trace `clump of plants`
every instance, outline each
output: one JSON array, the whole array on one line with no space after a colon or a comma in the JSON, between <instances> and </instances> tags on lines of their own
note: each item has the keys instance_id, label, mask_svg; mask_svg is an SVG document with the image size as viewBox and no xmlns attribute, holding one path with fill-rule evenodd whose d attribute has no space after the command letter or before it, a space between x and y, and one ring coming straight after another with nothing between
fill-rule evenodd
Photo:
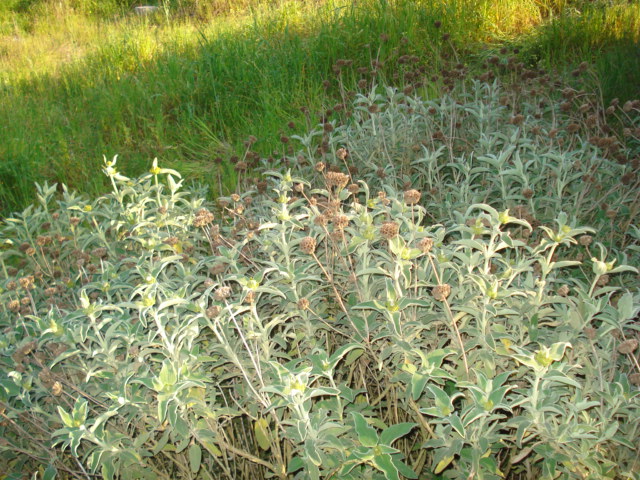
<instances>
[{"instance_id":1,"label":"clump of plants","mask_svg":"<svg viewBox=\"0 0 640 480\"><path fill-rule=\"evenodd\" d=\"M262 178L241 184L235 194L207 204L201 191L185 188L178 172L154 164L148 174L134 180L119 173L115 159L104 164L113 191L93 201L47 185L39 187L38 202L3 225L2 273L0 284L0 460L15 479L28 472L47 478L274 478L287 479L514 478L637 478L640 395L637 271L625 255L637 255L637 227L630 215L638 201L627 189L608 192L608 182L633 170L562 127L560 114L551 106L538 117L522 102L521 120L502 104L500 87L479 83L459 96L445 95L438 101L424 101L390 89L354 98L352 124L326 126L298 138L304 150L286 159L291 168L265 170ZM597 199L619 207L614 219L587 211ZM604 189L586 188L585 174L593 175ZM623 229L611 228L610 221L624 218ZM618 151L632 156L632 145Z\"/></svg>"}]
</instances>

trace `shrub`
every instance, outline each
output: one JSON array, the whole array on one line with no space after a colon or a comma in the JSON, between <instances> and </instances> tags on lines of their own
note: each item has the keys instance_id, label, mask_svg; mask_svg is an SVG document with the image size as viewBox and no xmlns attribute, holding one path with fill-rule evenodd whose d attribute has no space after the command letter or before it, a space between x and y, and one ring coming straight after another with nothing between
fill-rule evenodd
<instances>
[{"instance_id":1,"label":"shrub","mask_svg":"<svg viewBox=\"0 0 640 480\"><path fill-rule=\"evenodd\" d=\"M39 204L8 220L3 228L2 341L0 454L9 472L41 471L43 475L154 478L632 478L637 479L639 391L637 270L626 263L613 230L589 229L562 209L581 195L567 164L623 170L577 138L567 141L578 153L571 155L542 135L532 136L499 107L497 87L478 86L460 105L447 95L439 103L419 101L390 91L356 99L354 123L302 137L304 165L292 171L276 170L213 206L204 202L202 192L184 189L178 172L153 165L149 173L135 180L119 174L115 160L104 163L113 191L91 202L68 191L55 201L56 186L39 186ZM442 148L412 142L433 137L431 122L464 115L460 126L478 147L478 153L450 131L445 133ZM525 200L531 213L515 215L514 203ZM588 205L597 190L588 191L581 205ZM538 194L548 183L554 187L546 197ZM624 195L619 204L634 205ZM530 199L522 190L533 185ZM558 176L541 176L553 168Z\"/></svg>"}]
</instances>

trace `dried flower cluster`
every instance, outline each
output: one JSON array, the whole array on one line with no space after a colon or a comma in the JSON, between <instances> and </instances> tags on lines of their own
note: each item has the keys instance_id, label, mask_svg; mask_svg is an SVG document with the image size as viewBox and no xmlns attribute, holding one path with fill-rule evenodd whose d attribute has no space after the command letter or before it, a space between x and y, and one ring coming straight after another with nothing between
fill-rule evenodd
<instances>
[{"instance_id":1,"label":"dried flower cluster","mask_svg":"<svg viewBox=\"0 0 640 480\"><path fill-rule=\"evenodd\" d=\"M196 213L193 223L194 226L198 228L208 225L213 222L214 216L212 212L205 208L200 208Z\"/></svg>"}]
</instances>

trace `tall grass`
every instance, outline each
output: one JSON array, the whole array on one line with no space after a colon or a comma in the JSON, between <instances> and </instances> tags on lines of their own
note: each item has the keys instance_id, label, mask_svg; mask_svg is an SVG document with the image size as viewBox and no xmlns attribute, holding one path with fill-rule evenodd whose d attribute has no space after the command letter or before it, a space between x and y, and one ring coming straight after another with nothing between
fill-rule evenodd
<instances>
[{"instance_id":1,"label":"tall grass","mask_svg":"<svg viewBox=\"0 0 640 480\"><path fill-rule=\"evenodd\" d=\"M124 172L132 176L142 173L156 156L216 190L228 190L236 183L231 157L245 154L245 141L250 134L259 138L253 148L265 156L283 152L285 136L319 122L319 114L337 103L363 79L368 90L375 83L402 82L401 70L395 62L402 54L419 55L425 71L437 73L446 61L470 63L488 42L497 49L500 42L529 42L528 59L544 62L572 62L587 53L589 46L600 40L594 62L606 69L615 59L606 47L613 43L629 48L629 41L637 41L636 5L602 9L606 18L597 27L573 14L575 2L489 1L382 0L302 2L277 0L250 2L182 0L154 2L162 7L156 17L138 18L127 13L130 5L125 1L68 0L61 2L18 0L1 9L0 72L0 211L8 212L28 204L34 196L33 182L48 179L94 194L103 190L104 182L93 174L104 156L119 154ZM633 97L634 63L626 57L630 71L605 78L603 86ZM333 67L338 59L353 59L352 69L342 71L338 83ZM374 76L357 72L356 67L371 69L373 60L383 62ZM573 36L569 43L558 36L568 28ZM567 46L565 52L554 47L554 42ZM608 35L608 28L616 28L617 35ZM609 22L615 13L614 27Z\"/></svg>"}]
</instances>

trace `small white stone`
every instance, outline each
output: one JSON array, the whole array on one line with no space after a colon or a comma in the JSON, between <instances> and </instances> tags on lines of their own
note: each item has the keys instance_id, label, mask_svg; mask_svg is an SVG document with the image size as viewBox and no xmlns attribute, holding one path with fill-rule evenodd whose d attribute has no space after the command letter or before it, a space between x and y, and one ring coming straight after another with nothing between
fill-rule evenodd
<instances>
[{"instance_id":1,"label":"small white stone","mask_svg":"<svg viewBox=\"0 0 640 480\"><path fill-rule=\"evenodd\" d=\"M156 6L136 6L138 7L134 7L134 12L138 15L148 15L154 13L160 8Z\"/></svg>"}]
</instances>

